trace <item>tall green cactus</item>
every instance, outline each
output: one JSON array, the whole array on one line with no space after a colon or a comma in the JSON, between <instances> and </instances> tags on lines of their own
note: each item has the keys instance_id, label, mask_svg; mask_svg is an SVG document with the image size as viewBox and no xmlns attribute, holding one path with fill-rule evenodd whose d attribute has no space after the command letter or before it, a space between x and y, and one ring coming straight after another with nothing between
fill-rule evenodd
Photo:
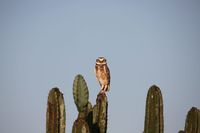
<instances>
[{"instance_id":1,"label":"tall green cactus","mask_svg":"<svg viewBox=\"0 0 200 133\"><path fill-rule=\"evenodd\" d=\"M163 100L161 92L159 88L155 85L151 86L148 92L146 102L146 109L145 120L144 133L163 133L164 129L163 106Z\"/></svg>"},{"instance_id":2,"label":"tall green cactus","mask_svg":"<svg viewBox=\"0 0 200 133\"><path fill-rule=\"evenodd\" d=\"M48 97L47 107L46 118L46 133L65 133L66 119L65 112L65 108L63 95L59 90L58 88L54 88L50 90Z\"/></svg>"},{"instance_id":3,"label":"tall green cactus","mask_svg":"<svg viewBox=\"0 0 200 133\"><path fill-rule=\"evenodd\" d=\"M97 95L96 106L95 104L93 108L91 104L88 100L89 98L89 93L87 85L82 75L81 76L80 74L75 77L73 85L73 89L74 101L77 107L77 109L79 112L78 117L73 124L72 133L106 133L107 129L107 106L108 108L107 98L105 94L99 94Z\"/></svg>"},{"instance_id":4,"label":"tall green cactus","mask_svg":"<svg viewBox=\"0 0 200 133\"><path fill-rule=\"evenodd\" d=\"M200 133L200 110L195 107L192 107L189 111L187 115L185 126L185 133Z\"/></svg>"}]
</instances>

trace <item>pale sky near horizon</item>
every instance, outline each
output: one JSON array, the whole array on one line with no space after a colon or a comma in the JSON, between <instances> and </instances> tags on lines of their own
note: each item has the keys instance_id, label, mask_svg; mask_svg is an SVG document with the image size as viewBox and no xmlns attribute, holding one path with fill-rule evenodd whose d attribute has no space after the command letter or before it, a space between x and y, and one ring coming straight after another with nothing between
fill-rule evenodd
<instances>
[{"instance_id":1,"label":"pale sky near horizon","mask_svg":"<svg viewBox=\"0 0 200 133\"><path fill-rule=\"evenodd\" d=\"M0 133L45 133L47 99L49 90L54 87L58 87L63 92L66 106L66 132L70 133L72 129L72 125L77 116L77 110L73 100L72 90L72 86L74 78L79 73L83 75L89 88L90 101L94 106L97 93L99 92L99 85L93 72L96 58L100 56L106 56L111 72L111 90L107 95L109 100L108 119L108 133L142 133L144 129L145 105L147 92L149 87L154 84L160 87L163 96L164 104L164 126L165 133L177 133L179 130L184 129L186 116L189 109L193 106L200 108L200 1L149 1L145 2L137 1L78 1L30 1L22 0L18 1L6 0L0 2L0 102Z\"/></svg>"}]
</instances>

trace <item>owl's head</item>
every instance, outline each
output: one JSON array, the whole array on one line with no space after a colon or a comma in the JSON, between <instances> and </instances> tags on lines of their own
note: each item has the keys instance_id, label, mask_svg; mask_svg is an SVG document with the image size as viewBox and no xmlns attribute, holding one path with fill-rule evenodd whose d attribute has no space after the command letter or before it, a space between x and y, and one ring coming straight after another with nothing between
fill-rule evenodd
<instances>
[{"instance_id":1,"label":"owl's head","mask_svg":"<svg viewBox=\"0 0 200 133\"><path fill-rule=\"evenodd\" d=\"M106 59L103 57L98 57L96 60L96 64L98 65L102 65L107 64Z\"/></svg>"}]
</instances>

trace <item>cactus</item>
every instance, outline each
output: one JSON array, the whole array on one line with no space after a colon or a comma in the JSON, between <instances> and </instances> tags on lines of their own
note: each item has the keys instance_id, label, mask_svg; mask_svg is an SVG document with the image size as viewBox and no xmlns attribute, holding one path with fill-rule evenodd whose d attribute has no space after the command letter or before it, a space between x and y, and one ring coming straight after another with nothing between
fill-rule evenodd
<instances>
[{"instance_id":1,"label":"cactus","mask_svg":"<svg viewBox=\"0 0 200 133\"><path fill-rule=\"evenodd\" d=\"M151 86L148 92L146 102L146 109L145 120L144 133L163 133L164 129L163 111L163 102L162 95L160 90L157 86L153 85L154 86Z\"/></svg>"},{"instance_id":2,"label":"cactus","mask_svg":"<svg viewBox=\"0 0 200 133\"><path fill-rule=\"evenodd\" d=\"M192 107L189 111L187 115L185 126L185 133L200 133L200 109L199 111L196 107Z\"/></svg>"},{"instance_id":3,"label":"cactus","mask_svg":"<svg viewBox=\"0 0 200 133\"><path fill-rule=\"evenodd\" d=\"M50 90L48 97L47 107L46 118L46 133L65 133L65 129L66 123L65 124L66 119L65 112L65 108L63 95L59 90L58 88L54 88Z\"/></svg>"},{"instance_id":4,"label":"cactus","mask_svg":"<svg viewBox=\"0 0 200 133\"><path fill-rule=\"evenodd\" d=\"M99 94L97 95L96 104L93 108L91 104L88 100L89 98L89 94L87 85L82 75L81 76L80 74L75 77L73 85L73 89L74 101L77 107L77 109L79 112L78 116L73 125L72 132L73 133L106 133L107 129L107 106L108 108L107 98L105 94Z\"/></svg>"},{"instance_id":5,"label":"cactus","mask_svg":"<svg viewBox=\"0 0 200 133\"><path fill-rule=\"evenodd\" d=\"M82 75L80 74L75 77L73 85L73 95L76 106L79 113L77 118L74 122L72 129L72 133L107 133L107 120L108 114L107 116L108 104L107 97L105 93L99 93L97 96L96 103L93 107L89 100L89 93L87 85ZM144 133L163 133L164 131L163 105L163 100L161 90L156 85L152 85L149 89L146 100L145 122L144 123ZM65 106L63 94L60 92L58 88L52 88L49 93L48 98L47 104L46 121L46 133L65 133L66 121L65 110ZM177 133L200 133L200 110L193 106L189 111L186 118L185 127L184 131L181 130Z\"/></svg>"}]
</instances>

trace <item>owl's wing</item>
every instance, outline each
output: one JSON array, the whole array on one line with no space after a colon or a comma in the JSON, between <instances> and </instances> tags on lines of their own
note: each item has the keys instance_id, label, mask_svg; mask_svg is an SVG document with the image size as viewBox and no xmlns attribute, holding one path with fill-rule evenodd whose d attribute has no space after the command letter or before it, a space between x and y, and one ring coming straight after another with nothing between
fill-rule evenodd
<instances>
[{"instance_id":1,"label":"owl's wing","mask_svg":"<svg viewBox=\"0 0 200 133\"><path fill-rule=\"evenodd\" d=\"M106 73L107 73L108 85L110 88L110 78L111 80L110 71L108 67L107 66Z\"/></svg>"}]
</instances>

